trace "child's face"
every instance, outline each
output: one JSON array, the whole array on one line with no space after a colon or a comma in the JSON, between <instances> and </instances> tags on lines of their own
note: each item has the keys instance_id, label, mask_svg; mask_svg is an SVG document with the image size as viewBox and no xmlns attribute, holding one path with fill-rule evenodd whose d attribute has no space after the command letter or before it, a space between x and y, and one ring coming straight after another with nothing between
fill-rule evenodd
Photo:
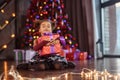
<instances>
[{"instance_id":1,"label":"child's face","mask_svg":"<svg viewBox=\"0 0 120 80\"><path fill-rule=\"evenodd\" d=\"M52 31L51 23L47 21L41 23L39 31L41 34L42 35L45 33L51 33Z\"/></svg>"}]
</instances>

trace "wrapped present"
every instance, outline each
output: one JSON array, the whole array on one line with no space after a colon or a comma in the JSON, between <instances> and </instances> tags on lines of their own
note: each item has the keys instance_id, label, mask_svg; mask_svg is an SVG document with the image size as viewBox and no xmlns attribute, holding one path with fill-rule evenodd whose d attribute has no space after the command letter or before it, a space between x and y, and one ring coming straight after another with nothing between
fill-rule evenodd
<instances>
[{"instance_id":1,"label":"wrapped present","mask_svg":"<svg viewBox=\"0 0 120 80\"><path fill-rule=\"evenodd\" d=\"M66 55L66 59L69 60L75 60L76 58L75 51L76 53L76 47L72 47L72 48L69 46L67 46Z\"/></svg>"},{"instance_id":2,"label":"wrapped present","mask_svg":"<svg viewBox=\"0 0 120 80\"><path fill-rule=\"evenodd\" d=\"M80 50L78 49L76 49L74 53L74 60L79 60Z\"/></svg>"},{"instance_id":3,"label":"wrapped present","mask_svg":"<svg viewBox=\"0 0 120 80\"><path fill-rule=\"evenodd\" d=\"M32 59L34 55L35 57L36 53L35 51L30 49L31 50L26 50L25 56L25 60L28 61Z\"/></svg>"},{"instance_id":4,"label":"wrapped present","mask_svg":"<svg viewBox=\"0 0 120 80\"><path fill-rule=\"evenodd\" d=\"M67 53L66 55L66 59L69 61L73 61L74 59L74 54L72 53Z\"/></svg>"},{"instance_id":5,"label":"wrapped present","mask_svg":"<svg viewBox=\"0 0 120 80\"><path fill-rule=\"evenodd\" d=\"M18 49L14 49L15 56L15 60L18 61L26 60L25 59L25 50Z\"/></svg>"},{"instance_id":6,"label":"wrapped present","mask_svg":"<svg viewBox=\"0 0 120 80\"><path fill-rule=\"evenodd\" d=\"M49 41L55 40L54 43L56 44L52 45L46 45L42 47L42 50L39 50L41 56L42 55L53 53L61 53L62 49L59 38L61 36L58 34L45 34L45 35L39 38L38 39L38 44L45 40L51 40Z\"/></svg>"},{"instance_id":7,"label":"wrapped present","mask_svg":"<svg viewBox=\"0 0 120 80\"><path fill-rule=\"evenodd\" d=\"M79 59L82 60L86 60L88 55L88 53L86 52L80 52Z\"/></svg>"}]
</instances>

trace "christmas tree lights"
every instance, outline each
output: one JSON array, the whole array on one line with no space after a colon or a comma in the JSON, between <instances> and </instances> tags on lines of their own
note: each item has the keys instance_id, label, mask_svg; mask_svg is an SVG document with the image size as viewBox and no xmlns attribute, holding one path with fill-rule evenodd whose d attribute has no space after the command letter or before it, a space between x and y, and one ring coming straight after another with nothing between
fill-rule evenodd
<instances>
[{"instance_id":1,"label":"christmas tree lights","mask_svg":"<svg viewBox=\"0 0 120 80\"><path fill-rule=\"evenodd\" d=\"M52 21L53 23L54 21L55 30L54 28L53 32L58 33L62 36L64 36L66 40L67 45L70 45L70 47L76 47L77 45L77 44L74 37L72 37L71 33L72 35L72 33L70 25L68 19L68 14L66 14L63 0L32 0L31 3L31 4L27 12L26 27L26 31L24 33L23 42L25 43L21 45L32 47L33 45L33 41L37 38L39 37L38 32L38 30L39 26L37 26L33 23L38 20L48 19Z\"/></svg>"}]
</instances>

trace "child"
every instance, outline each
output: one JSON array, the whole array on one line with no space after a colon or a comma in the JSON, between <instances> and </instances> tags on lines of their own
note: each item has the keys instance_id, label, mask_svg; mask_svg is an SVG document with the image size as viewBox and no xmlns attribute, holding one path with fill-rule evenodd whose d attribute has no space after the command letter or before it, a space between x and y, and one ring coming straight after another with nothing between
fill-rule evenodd
<instances>
[{"instance_id":1,"label":"child","mask_svg":"<svg viewBox=\"0 0 120 80\"><path fill-rule=\"evenodd\" d=\"M63 52L62 51L62 47L60 43L61 40L62 45L65 45L65 41L63 37L59 37L61 36L58 34L53 34L52 31L52 26L50 21L48 20L41 20L43 21L39 21L39 26L40 24L39 28L40 27L39 29L40 37L34 41L33 49L36 51L38 51L40 55L44 55L54 53L59 54L63 56L62 54Z\"/></svg>"},{"instance_id":2,"label":"child","mask_svg":"<svg viewBox=\"0 0 120 80\"><path fill-rule=\"evenodd\" d=\"M53 69L60 69L69 68L73 68L76 66L73 63L69 62L65 59L64 54L62 47L65 46L65 39L58 34L52 33L52 25L50 20L40 20L42 21L37 21L37 22L39 25L39 31L40 37L38 39L34 40L34 42L33 49L39 53L33 57L29 63L29 67L26 68L33 69L37 70L35 69L43 70L50 69L48 70ZM20 68L19 66L18 68Z\"/></svg>"}]
</instances>

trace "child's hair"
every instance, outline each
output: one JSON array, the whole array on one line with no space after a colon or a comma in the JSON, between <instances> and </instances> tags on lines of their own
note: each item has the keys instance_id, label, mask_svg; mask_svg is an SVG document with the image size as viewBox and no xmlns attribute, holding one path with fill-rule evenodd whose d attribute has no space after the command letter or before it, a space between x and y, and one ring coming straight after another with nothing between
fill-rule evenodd
<instances>
[{"instance_id":1,"label":"child's hair","mask_svg":"<svg viewBox=\"0 0 120 80\"><path fill-rule=\"evenodd\" d=\"M55 22L52 21L48 19L43 19L45 20L37 20L35 21L35 25L33 25L39 28L40 28L41 23L46 22L52 23L51 24L52 30L54 30L55 26Z\"/></svg>"}]
</instances>

